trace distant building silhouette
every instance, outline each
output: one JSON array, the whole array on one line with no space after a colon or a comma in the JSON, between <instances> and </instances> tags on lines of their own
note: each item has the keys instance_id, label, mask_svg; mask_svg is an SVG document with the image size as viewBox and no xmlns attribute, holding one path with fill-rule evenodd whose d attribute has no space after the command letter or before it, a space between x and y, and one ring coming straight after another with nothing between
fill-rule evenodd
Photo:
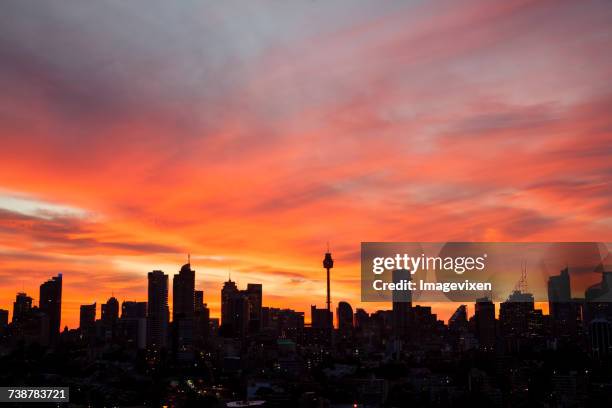
<instances>
[{"instance_id":1,"label":"distant building silhouette","mask_svg":"<svg viewBox=\"0 0 612 408\"><path fill-rule=\"evenodd\" d=\"M4 334L5 331L8 325L8 320L9 312L8 310L0 309L0 335Z\"/></svg>"},{"instance_id":2,"label":"distant building silhouette","mask_svg":"<svg viewBox=\"0 0 612 408\"><path fill-rule=\"evenodd\" d=\"M148 292L147 315L147 345L152 348L162 348L167 346L169 316L168 299L168 276L158 269L148 273Z\"/></svg>"},{"instance_id":3,"label":"distant building silhouette","mask_svg":"<svg viewBox=\"0 0 612 408\"><path fill-rule=\"evenodd\" d=\"M612 326L609 321L603 318L594 318L589 324L589 336L591 352L592 356L597 359L602 359L611 355L612 355Z\"/></svg>"},{"instance_id":4,"label":"distant building silhouette","mask_svg":"<svg viewBox=\"0 0 612 408\"><path fill-rule=\"evenodd\" d=\"M222 330L226 336L233 336L243 337L250 333L255 333L260 329L262 316L262 285L249 283L246 290L238 290L237 284L230 279L224 284L221 293L221 309L222 314L221 319Z\"/></svg>"},{"instance_id":5,"label":"distant building silhouette","mask_svg":"<svg viewBox=\"0 0 612 408\"><path fill-rule=\"evenodd\" d=\"M548 284L548 291L549 313L552 325L553 334L557 337L568 337L577 338L579 326L582 319L582 302L577 302L571 299L571 291L569 269L566 268L561 271L559 275L549 277Z\"/></svg>"},{"instance_id":6,"label":"distant building silhouette","mask_svg":"<svg viewBox=\"0 0 612 408\"><path fill-rule=\"evenodd\" d=\"M337 318L337 326L339 331L345 333L350 333L353 328L353 310L351 306L348 302L342 301L338 303L336 314Z\"/></svg>"},{"instance_id":7,"label":"distant building silhouette","mask_svg":"<svg viewBox=\"0 0 612 408\"><path fill-rule=\"evenodd\" d=\"M191 318L195 310L195 271L191 269L190 263L188 263L182 266L178 274L174 275L173 280L173 322L179 318Z\"/></svg>"},{"instance_id":8,"label":"distant building silhouette","mask_svg":"<svg viewBox=\"0 0 612 408\"><path fill-rule=\"evenodd\" d=\"M474 316L476 336L482 349L487 350L492 350L495 344L496 332L495 305L490 299L485 297L476 300L475 307L475 314Z\"/></svg>"},{"instance_id":9,"label":"distant building silhouette","mask_svg":"<svg viewBox=\"0 0 612 408\"><path fill-rule=\"evenodd\" d=\"M119 301L114 297L110 297L106 303L101 305L101 319L104 324L110 326L114 326L119 318Z\"/></svg>"},{"instance_id":10,"label":"distant building silhouette","mask_svg":"<svg viewBox=\"0 0 612 408\"><path fill-rule=\"evenodd\" d=\"M400 291L395 289L392 294L392 309L393 315L392 328L394 337L398 340L406 341L410 331L412 313L412 292L408 290ZM410 281L412 276L409 270L401 269L392 271L392 279L393 283L399 283L402 281Z\"/></svg>"},{"instance_id":11,"label":"distant building silhouette","mask_svg":"<svg viewBox=\"0 0 612 408\"><path fill-rule=\"evenodd\" d=\"M173 352L182 360L191 360L193 356L194 326L195 300L195 271L191 269L190 262L182 266L178 274L174 275L173 280L173 317L172 328Z\"/></svg>"},{"instance_id":12,"label":"distant building silhouette","mask_svg":"<svg viewBox=\"0 0 612 408\"><path fill-rule=\"evenodd\" d=\"M259 331L261 324L262 303L263 301L262 296L262 285L258 284L248 283L245 293L249 300L249 313L250 311L249 320L249 331L252 333Z\"/></svg>"},{"instance_id":13,"label":"distant building silhouette","mask_svg":"<svg viewBox=\"0 0 612 408\"><path fill-rule=\"evenodd\" d=\"M196 313L202 311L202 310L205 306L204 301L204 294L202 290L198 290L194 291L194 310Z\"/></svg>"},{"instance_id":14,"label":"distant building silhouette","mask_svg":"<svg viewBox=\"0 0 612 408\"><path fill-rule=\"evenodd\" d=\"M147 314L147 302L124 301L121 306L121 317L119 322L119 326L122 340L129 346L132 346L141 349L145 348L147 337L147 322L146 318Z\"/></svg>"},{"instance_id":15,"label":"distant building silhouette","mask_svg":"<svg viewBox=\"0 0 612 408\"><path fill-rule=\"evenodd\" d=\"M147 312L147 302L129 301L123 301L121 308L121 319L133 319L146 318Z\"/></svg>"},{"instance_id":16,"label":"distant building silhouette","mask_svg":"<svg viewBox=\"0 0 612 408\"><path fill-rule=\"evenodd\" d=\"M328 330L332 326L333 320L333 314L325 308L318 308L314 305L311 305L311 327L314 329L323 329Z\"/></svg>"},{"instance_id":17,"label":"distant building silhouette","mask_svg":"<svg viewBox=\"0 0 612 408\"><path fill-rule=\"evenodd\" d=\"M79 328L82 332L86 332L90 333L95 327L96 315L96 311L97 305L94 303L90 305L80 305L80 311Z\"/></svg>"},{"instance_id":18,"label":"distant building silhouette","mask_svg":"<svg viewBox=\"0 0 612 408\"><path fill-rule=\"evenodd\" d=\"M460 305L455 311L448 321L449 330L459 332L467 330L468 323L467 312L467 305Z\"/></svg>"},{"instance_id":19,"label":"distant building silhouette","mask_svg":"<svg viewBox=\"0 0 612 408\"><path fill-rule=\"evenodd\" d=\"M235 282L230 279L225 282L223 287L221 291L221 326L231 328L233 323L233 299L238 295L239 291L237 287Z\"/></svg>"},{"instance_id":20,"label":"distant building silhouette","mask_svg":"<svg viewBox=\"0 0 612 408\"><path fill-rule=\"evenodd\" d=\"M60 333L61 315L62 289L62 275L61 273L56 276L51 278L51 279L40 285L40 296L39 309L48 316L49 322L49 341L52 342L56 341Z\"/></svg>"},{"instance_id":21,"label":"distant building silhouette","mask_svg":"<svg viewBox=\"0 0 612 408\"><path fill-rule=\"evenodd\" d=\"M15 323L29 315L32 308L32 298L27 295L27 294L23 292L17 293L15 302L13 304L13 311L12 322Z\"/></svg>"}]
</instances>

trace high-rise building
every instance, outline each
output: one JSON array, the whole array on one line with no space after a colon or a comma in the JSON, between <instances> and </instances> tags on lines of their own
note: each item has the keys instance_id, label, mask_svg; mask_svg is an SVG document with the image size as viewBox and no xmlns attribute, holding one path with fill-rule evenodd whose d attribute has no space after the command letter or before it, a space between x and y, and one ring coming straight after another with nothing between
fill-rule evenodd
<instances>
[{"instance_id":1,"label":"high-rise building","mask_svg":"<svg viewBox=\"0 0 612 408\"><path fill-rule=\"evenodd\" d=\"M119 324L121 334L120 338L128 345L141 349L145 348L147 336L146 326L147 302L123 301L121 308L121 316Z\"/></svg>"},{"instance_id":2,"label":"high-rise building","mask_svg":"<svg viewBox=\"0 0 612 408\"><path fill-rule=\"evenodd\" d=\"M475 333L481 348L485 350L492 350L495 344L496 331L495 304L488 298L484 297L476 300L474 320L475 320Z\"/></svg>"},{"instance_id":3,"label":"high-rise building","mask_svg":"<svg viewBox=\"0 0 612 408\"><path fill-rule=\"evenodd\" d=\"M83 332L88 332L92 330L95 326L96 314L96 307L98 306L94 303L90 305L80 305L80 320L79 329Z\"/></svg>"},{"instance_id":4,"label":"high-rise building","mask_svg":"<svg viewBox=\"0 0 612 408\"><path fill-rule=\"evenodd\" d=\"M182 266L178 274L173 277L173 321L179 318L192 318L195 310L195 271L191 269L190 264L188 263Z\"/></svg>"},{"instance_id":5,"label":"high-rise building","mask_svg":"<svg viewBox=\"0 0 612 408\"><path fill-rule=\"evenodd\" d=\"M121 319L132 318L146 318L147 312L147 302L127 301L123 301L121 308Z\"/></svg>"},{"instance_id":6,"label":"high-rise building","mask_svg":"<svg viewBox=\"0 0 612 408\"><path fill-rule=\"evenodd\" d=\"M515 289L505 302L501 303L499 317L501 333L506 338L526 335L528 331L528 326L529 318L534 310L534 299L532 294L519 291Z\"/></svg>"},{"instance_id":7,"label":"high-rise building","mask_svg":"<svg viewBox=\"0 0 612 408\"><path fill-rule=\"evenodd\" d=\"M594 318L589 324L588 329L591 353L595 359L602 359L612 354L612 326L609 321L603 318Z\"/></svg>"},{"instance_id":8,"label":"high-rise building","mask_svg":"<svg viewBox=\"0 0 612 408\"><path fill-rule=\"evenodd\" d=\"M246 291L243 292L247 297L249 301L250 316L249 317L249 332L256 332L260 329L261 325L262 303L262 284L256 284L248 283Z\"/></svg>"},{"instance_id":9,"label":"high-rise building","mask_svg":"<svg viewBox=\"0 0 612 408\"><path fill-rule=\"evenodd\" d=\"M311 305L311 327L314 329L324 329L326 330L332 327L333 321L333 314L325 308L318 309L315 305Z\"/></svg>"},{"instance_id":10,"label":"high-rise building","mask_svg":"<svg viewBox=\"0 0 612 408\"><path fill-rule=\"evenodd\" d=\"M0 309L0 335L3 334L8 325L8 317L9 313L8 310Z\"/></svg>"},{"instance_id":11,"label":"high-rise building","mask_svg":"<svg viewBox=\"0 0 612 408\"><path fill-rule=\"evenodd\" d=\"M225 282L221 292L221 326L231 327L233 318L232 305L234 297L236 297L239 292L235 282L230 279Z\"/></svg>"},{"instance_id":12,"label":"high-rise building","mask_svg":"<svg viewBox=\"0 0 612 408\"><path fill-rule=\"evenodd\" d=\"M49 324L49 338L50 342L54 342L58 337L60 332L61 316L62 283L62 275L61 273L56 276L51 278L51 279L40 285L40 298L39 309L48 316Z\"/></svg>"},{"instance_id":13,"label":"high-rise building","mask_svg":"<svg viewBox=\"0 0 612 408\"><path fill-rule=\"evenodd\" d=\"M194 310L197 314L197 312L201 312L204 307L205 307L204 300L204 294L202 290L195 290L194 293L195 302L194 306Z\"/></svg>"},{"instance_id":14,"label":"high-rise building","mask_svg":"<svg viewBox=\"0 0 612 408\"><path fill-rule=\"evenodd\" d=\"M355 312L354 321L354 325L356 329L361 330L365 330L369 328L370 315L363 309L361 308L357 308Z\"/></svg>"},{"instance_id":15,"label":"high-rise building","mask_svg":"<svg viewBox=\"0 0 612 408\"><path fill-rule=\"evenodd\" d=\"M553 333L556 337L567 337L576 338L578 335L578 330L582 316L582 302L576 302L572 300L570 283L569 270L565 267L558 276L551 276L548 281L548 291L549 311Z\"/></svg>"},{"instance_id":16,"label":"high-rise building","mask_svg":"<svg viewBox=\"0 0 612 408\"><path fill-rule=\"evenodd\" d=\"M393 318L392 327L395 338L400 339L406 339L410 332L412 307L412 292L409 290L404 290L402 291L393 291L392 296L392 306ZM405 281L410 281L412 278L410 271L405 269L400 269L392 271L392 279L395 284Z\"/></svg>"},{"instance_id":17,"label":"high-rise building","mask_svg":"<svg viewBox=\"0 0 612 408\"><path fill-rule=\"evenodd\" d=\"M571 295L569 271L567 267L560 272L559 276L551 276L548 280L548 298L550 315L554 317L557 313L557 309L556 306L561 303L569 303L571 300Z\"/></svg>"},{"instance_id":18,"label":"high-rise building","mask_svg":"<svg viewBox=\"0 0 612 408\"><path fill-rule=\"evenodd\" d=\"M101 319L104 324L111 327L115 325L119 317L119 301L114 297L110 297L106 303L101 305Z\"/></svg>"},{"instance_id":19,"label":"high-rise building","mask_svg":"<svg viewBox=\"0 0 612 408\"><path fill-rule=\"evenodd\" d=\"M338 303L336 314L337 318L337 326L339 331L343 333L350 333L353 328L353 310L351 306L348 302L342 301Z\"/></svg>"},{"instance_id":20,"label":"high-rise building","mask_svg":"<svg viewBox=\"0 0 612 408\"><path fill-rule=\"evenodd\" d=\"M148 273L148 292L147 315L147 343L150 348L162 348L167 346L169 313L168 302L168 276L158 269Z\"/></svg>"},{"instance_id":21,"label":"high-rise building","mask_svg":"<svg viewBox=\"0 0 612 408\"><path fill-rule=\"evenodd\" d=\"M30 312L32 308L32 298L25 293L21 292L16 294L16 299L13 305L13 311L12 322L15 323L21 319L26 317Z\"/></svg>"},{"instance_id":22,"label":"high-rise building","mask_svg":"<svg viewBox=\"0 0 612 408\"><path fill-rule=\"evenodd\" d=\"M467 314L467 305L460 305L456 310L451 317L448 322L449 329L455 332L459 332L467 330L468 323Z\"/></svg>"}]
</instances>

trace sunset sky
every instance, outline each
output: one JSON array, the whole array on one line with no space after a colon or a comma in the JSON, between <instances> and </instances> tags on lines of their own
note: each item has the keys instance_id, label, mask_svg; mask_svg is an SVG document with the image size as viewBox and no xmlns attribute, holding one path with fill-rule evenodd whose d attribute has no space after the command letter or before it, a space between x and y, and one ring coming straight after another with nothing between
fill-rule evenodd
<instances>
[{"instance_id":1,"label":"sunset sky","mask_svg":"<svg viewBox=\"0 0 612 408\"><path fill-rule=\"evenodd\" d=\"M37 301L39 283L60 272L64 273L63 325L77 327L79 304L105 301L113 294L120 300L146 300L146 273L156 268L175 275L190 252L192 266L214 316L218 316L221 285L229 273L242 289L249 282L263 282L264 304L308 311L310 304L325 305L323 254L329 241L336 263L332 280L332 302L344 300L372 311L387 305L359 303L359 253L361 241L612 241L612 4L608 1L299 1L220 1L106 1L102 2L10 0L2 2L0 14L0 308L11 310L16 291L24 290ZM445 319L456 303L434 308Z\"/></svg>"}]
</instances>

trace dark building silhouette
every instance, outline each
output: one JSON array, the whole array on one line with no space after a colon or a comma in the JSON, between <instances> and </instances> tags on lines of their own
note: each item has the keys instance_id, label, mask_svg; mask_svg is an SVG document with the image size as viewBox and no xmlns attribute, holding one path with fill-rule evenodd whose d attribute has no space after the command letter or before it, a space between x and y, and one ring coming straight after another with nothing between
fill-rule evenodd
<instances>
[{"instance_id":1,"label":"dark building silhouette","mask_svg":"<svg viewBox=\"0 0 612 408\"><path fill-rule=\"evenodd\" d=\"M528 328L529 316L534 310L534 299L532 294L514 290L506 301L501 303L500 308L500 313L499 317L501 333L507 338L511 337L522 336L528 333Z\"/></svg>"},{"instance_id":2,"label":"dark building silhouette","mask_svg":"<svg viewBox=\"0 0 612 408\"><path fill-rule=\"evenodd\" d=\"M549 277L548 284L548 291L549 313L552 324L552 330L554 335L558 337L570 337L575 339L578 335L578 331L582 318L582 302L576 302L571 297L571 290L569 272L568 267L561 271L559 275Z\"/></svg>"},{"instance_id":3,"label":"dark building silhouette","mask_svg":"<svg viewBox=\"0 0 612 408\"><path fill-rule=\"evenodd\" d=\"M604 271L600 282L588 288L585 292L584 315L584 322L587 327L592 320L597 318L604 319L608 321L612 321L612 272Z\"/></svg>"},{"instance_id":4,"label":"dark building silhouette","mask_svg":"<svg viewBox=\"0 0 612 408\"><path fill-rule=\"evenodd\" d=\"M221 291L221 326L231 328L233 321L233 299L238 295L239 291L235 283L230 279L225 282L223 287Z\"/></svg>"},{"instance_id":5,"label":"dark building silhouette","mask_svg":"<svg viewBox=\"0 0 612 408\"><path fill-rule=\"evenodd\" d=\"M592 356L596 359L602 359L612 355L612 326L609 321L603 318L595 318L590 322L588 327L591 352Z\"/></svg>"},{"instance_id":6,"label":"dark building silhouette","mask_svg":"<svg viewBox=\"0 0 612 408\"><path fill-rule=\"evenodd\" d=\"M169 315L168 302L168 276L158 269L148 273L148 292L147 315L147 345L153 349L166 347L167 343Z\"/></svg>"},{"instance_id":7,"label":"dark building silhouette","mask_svg":"<svg viewBox=\"0 0 612 408\"><path fill-rule=\"evenodd\" d=\"M147 302L129 301L123 301L121 308L121 319L132 318L136 319L141 318L146 318L147 312Z\"/></svg>"},{"instance_id":8,"label":"dark building silhouette","mask_svg":"<svg viewBox=\"0 0 612 408\"><path fill-rule=\"evenodd\" d=\"M207 307L206 303L204 303L204 295L203 291L199 290L195 292L195 301L194 324L194 329L193 333L194 341L200 344L209 336L210 332L210 311Z\"/></svg>"},{"instance_id":9,"label":"dark building silhouette","mask_svg":"<svg viewBox=\"0 0 612 408\"><path fill-rule=\"evenodd\" d=\"M248 283L245 293L249 300L250 315L249 318L249 332L256 332L260 329L261 325L262 301L262 285L258 284Z\"/></svg>"},{"instance_id":10,"label":"dark building silhouette","mask_svg":"<svg viewBox=\"0 0 612 408\"><path fill-rule=\"evenodd\" d=\"M17 293L15 302L13 304L13 311L12 322L16 323L17 322L27 316L28 316L32 308L32 298L25 293L21 292Z\"/></svg>"},{"instance_id":11,"label":"dark building silhouette","mask_svg":"<svg viewBox=\"0 0 612 408\"><path fill-rule=\"evenodd\" d=\"M330 281L330 271L334 266L334 262L331 253L328 247L328 251L325 254L323 262L323 266L326 270L327 295L326 300L327 311L331 315L331 304Z\"/></svg>"},{"instance_id":12,"label":"dark building silhouette","mask_svg":"<svg viewBox=\"0 0 612 408\"><path fill-rule=\"evenodd\" d=\"M311 327L314 329L323 329L327 330L332 326L333 320L333 314L325 308L326 309L318 309L315 305L311 305Z\"/></svg>"},{"instance_id":13,"label":"dark building silhouette","mask_svg":"<svg viewBox=\"0 0 612 408\"><path fill-rule=\"evenodd\" d=\"M222 311L221 321L223 333L228 336L234 335L240 337L246 336L249 333L255 333L260 329L262 316L262 284L248 284L246 290L238 290L236 283L229 279L224 285L221 292L221 305Z\"/></svg>"},{"instance_id":14,"label":"dark building silhouette","mask_svg":"<svg viewBox=\"0 0 612 408\"><path fill-rule=\"evenodd\" d=\"M62 285L62 275L61 273L40 285L40 296L39 309L48 316L49 324L49 341L52 342L56 341L60 333L61 315Z\"/></svg>"},{"instance_id":15,"label":"dark building silhouette","mask_svg":"<svg viewBox=\"0 0 612 408\"><path fill-rule=\"evenodd\" d=\"M119 318L119 301L114 297L110 297L106 303L101 305L101 319L104 324L110 326L114 326Z\"/></svg>"},{"instance_id":16,"label":"dark building silhouette","mask_svg":"<svg viewBox=\"0 0 612 408\"><path fill-rule=\"evenodd\" d=\"M355 312L354 319L354 327L358 330L367 330L369 327L370 316L365 310L361 308L357 308Z\"/></svg>"},{"instance_id":17,"label":"dark building silhouette","mask_svg":"<svg viewBox=\"0 0 612 408\"><path fill-rule=\"evenodd\" d=\"M336 315L337 317L337 324L338 330L344 333L350 333L353 328L353 310L351 306L348 302L341 301L338 304Z\"/></svg>"},{"instance_id":18,"label":"dark building silhouette","mask_svg":"<svg viewBox=\"0 0 612 408\"><path fill-rule=\"evenodd\" d=\"M204 301L204 294L202 290L198 290L194 291L194 310L196 313L202 311L202 310L205 306Z\"/></svg>"},{"instance_id":19,"label":"dark building silhouette","mask_svg":"<svg viewBox=\"0 0 612 408\"><path fill-rule=\"evenodd\" d=\"M487 350L492 350L495 344L496 332L495 305L490 299L485 297L483 298L477 299L475 306L475 312L474 319L476 336L482 349Z\"/></svg>"},{"instance_id":20,"label":"dark building silhouette","mask_svg":"<svg viewBox=\"0 0 612 408\"><path fill-rule=\"evenodd\" d=\"M304 312L297 312L291 309L280 309L278 308L262 307L262 328L271 329L277 336L298 339L304 328Z\"/></svg>"},{"instance_id":21,"label":"dark building silhouette","mask_svg":"<svg viewBox=\"0 0 612 408\"><path fill-rule=\"evenodd\" d=\"M188 263L182 266L178 274L173 276L173 321L179 318L191 318L195 310L195 271L191 269L190 264Z\"/></svg>"},{"instance_id":22,"label":"dark building silhouette","mask_svg":"<svg viewBox=\"0 0 612 408\"><path fill-rule=\"evenodd\" d=\"M554 313L554 306L556 303L569 302L571 299L570 280L568 268L564 268L558 276L550 276L548 280L548 302L549 300L551 314Z\"/></svg>"},{"instance_id":23,"label":"dark building silhouette","mask_svg":"<svg viewBox=\"0 0 612 408\"><path fill-rule=\"evenodd\" d=\"M80 310L79 329L83 332L91 332L95 328L96 314L96 307L98 306L94 303L90 305L81 305Z\"/></svg>"},{"instance_id":24,"label":"dark building silhouette","mask_svg":"<svg viewBox=\"0 0 612 408\"><path fill-rule=\"evenodd\" d=\"M409 334L411 322L412 304L412 292L408 290L403 291L395 290L392 294L392 310L393 316L392 327L394 338L401 340L406 340ZM400 270L394 270L392 273L392 281L395 283L399 283L404 280L410 281L412 278L410 271L404 269Z\"/></svg>"},{"instance_id":25,"label":"dark building silhouette","mask_svg":"<svg viewBox=\"0 0 612 408\"><path fill-rule=\"evenodd\" d=\"M121 317L119 323L119 329L121 333L121 339L129 346L141 349L145 348L147 336L147 323L146 319L147 311L147 302L124 301L121 306Z\"/></svg>"},{"instance_id":26,"label":"dark building silhouette","mask_svg":"<svg viewBox=\"0 0 612 408\"><path fill-rule=\"evenodd\" d=\"M194 323L195 303L195 271L191 269L190 262L182 266L178 274L174 275L173 280L173 318L172 327L173 351L180 360L190 360L193 356Z\"/></svg>"},{"instance_id":27,"label":"dark building silhouette","mask_svg":"<svg viewBox=\"0 0 612 408\"><path fill-rule=\"evenodd\" d=\"M468 326L467 309L467 305L460 305L449 319L448 324L450 330L459 332L467 330Z\"/></svg>"},{"instance_id":28,"label":"dark building silhouette","mask_svg":"<svg viewBox=\"0 0 612 408\"><path fill-rule=\"evenodd\" d=\"M0 335L2 335L5 331L8 325L8 320L9 312L8 310L0 309Z\"/></svg>"}]
</instances>

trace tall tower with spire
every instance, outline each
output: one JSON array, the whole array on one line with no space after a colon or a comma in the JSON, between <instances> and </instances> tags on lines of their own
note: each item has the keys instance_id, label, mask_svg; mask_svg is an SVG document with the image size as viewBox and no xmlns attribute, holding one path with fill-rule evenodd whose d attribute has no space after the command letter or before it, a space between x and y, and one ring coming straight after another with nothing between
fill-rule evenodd
<instances>
[{"instance_id":1,"label":"tall tower with spire","mask_svg":"<svg viewBox=\"0 0 612 408\"><path fill-rule=\"evenodd\" d=\"M334 264L331 253L329 247L329 243L323 262L323 266L326 270L327 278L327 298L326 302L328 314L331 316L331 307L330 284L330 269L332 269Z\"/></svg>"}]
</instances>

